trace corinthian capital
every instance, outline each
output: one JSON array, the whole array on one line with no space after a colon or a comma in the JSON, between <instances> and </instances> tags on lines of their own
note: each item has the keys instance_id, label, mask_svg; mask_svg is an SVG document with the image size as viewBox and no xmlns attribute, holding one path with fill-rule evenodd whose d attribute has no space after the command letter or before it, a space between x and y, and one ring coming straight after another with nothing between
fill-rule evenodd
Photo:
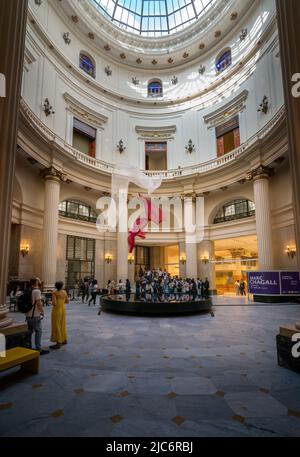
<instances>
[{"instance_id":1,"label":"corinthian capital","mask_svg":"<svg viewBox=\"0 0 300 457\"><path fill-rule=\"evenodd\" d=\"M266 167L261 165L257 168L247 173L247 180L250 181L255 181L261 179L268 179L274 175L274 171L272 168Z\"/></svg>"},{"instance_id":2,"label":"corinthian capital","mask_svg":"<svg viewBox=\"0 0 300 457\"><path fill-rule=\"evenodd\" d=\"M50 179L66 182L68 181L67 176L68 175L63 174L63 173L52 166L50 167L45 169L40 172L40 176L44 178L45 180Z\"/></svg>"}]
</instances>

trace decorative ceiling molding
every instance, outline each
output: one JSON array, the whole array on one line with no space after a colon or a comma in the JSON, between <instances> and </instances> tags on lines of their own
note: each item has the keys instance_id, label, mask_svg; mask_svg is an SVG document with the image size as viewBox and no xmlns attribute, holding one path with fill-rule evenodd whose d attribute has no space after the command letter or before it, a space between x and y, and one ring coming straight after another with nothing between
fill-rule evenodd
<instances>
[{"instance_id":1,"label":"decorative ceiling molding","mask_svg":"<svg viewBox=\"0 0 300 457\"><path fill-rule=\"evenodd\" d=\"M80 118L98 128L102 129L104 128L103 124L107 123L108 117L101 114L85 106L77 100L67 93L64 93L64 98L67 103L67 109L75 115L80 117Z\"/></svg>"},{"instance_id":2,"label":"decorative ceiling molding","mask_svg":"<svg viewBox=\"0 0 300 457\"><path fill-rule=\"evenodd\" d=\"M76 31L86 38L88 31L93 30L95 37L94 43L97 50L110 48L110 56L114 61L119 61L121 49L125 52L127 57L127 64L135 67L140 66L148 69L152 67L152 60L158 60L156 69L167 69L170 64L168 60L172 58L174 68L180 66L198 57L211 48L217 46L224 36L232 32L232 23L231 16L232 10L239 10L236 26L255 4L257 0L221 0L194 23L180 32L162 37L157 37L153 39L135 34L122 29L112 22L97 10L90 0L66 0L62 2L53 2L53 7L60 15L65 14L69 21L72 14L81 18L76 27ZM214 34L218 27L222 27L222 35L216 38ZM199 42L206 42L205 48L199 48ZM184 52L190 53L188 58L182 58ZM142 63L136 56L143 55Z\"/></svg>"},{"instance_id":3,"label":"decorative ceiling molding","mask_svg":"<svg viewBox=\"0 0 300 457\"><path fill-rule=\"evenodd\" d=\"M233 81L235 75L239 75L239 79L247 78L255 69L259 61L263 58L269 47L271 42L277 39L277 26L276 17L272 16L266 26L266 28L260 38L259 43L254 43L242 60L216 79L209 87L197 88L193 94L183 95L175 99L165 97L160 100L153 101L153 99L137 98L131 95L127 97L122 96L122 106L136 106L138 105L149 108L158 106L160 109L178 106L181 113L191 108L190 103L193 102L193 108L201 110L212 106L220 101L219 93L222 91L223 84L227 84L232 78L233 84L226 86L226 93L239 91L239 84ZM66 77L64 70L67 66L69 72L76 75L77 79L87 84L105 97L100 99L107 109L111 108L110 101L115 100L120 101L120 94L113 87L109 87L89 76L79 69L78 65L67 58L60 48L57 48L42 25L36 20L29 7L28 13L29 23L30 21L28 37L35 43L40 54L44 56L54 64L57 72L62 78ZM207 97L209 93L214 94L206 104L201 101L202 96ZM56 60L51 60L53 52ZM184 104L188 101L189 103L188 109ZM40 46L40 42L46 45L45 47ZM40 38L40 41L36 40L36 36ZM95 101L99 102L98 97Z\"/></svg>"},{"instance_id":4,"label":"decorative ceiling molding","mask_svg":"<svg viewBox=\"0 0 300 457\"><path fill-rule=\"evenodd\" d=\"M24 67L27 72L29 71L29 67L32 63L36 62L36 59L33 54L28 48L29 47L25 46L24 55Z\"/></svg>"},{"instance_id":5,"label":"decorative ceiling molding","mask_svg":"<svg viewBox=\"0 0 300 457\"><path fill-rule=\"evenodd\" d=\"M209 124L208 129L214 128L220 125L225 121L227 121L238 114L246 108L246 101L249 94L248 90L245 90L242 92L220 108L214 111L203 117L206 124Z\"/></svg>"},{"instance_id":6,"label":"decorative ceiling molding","mask_svg":"<svg viewBox=\"0 0 300 457\"><path fill-rule=\"evenodd\" d=\"M144 139L146 138L153 139L171 139L174 135L176 132L176 127L174 124L173 126L153 127L136 126L135 129L139 136Z\"/></svg>"}]
</instances>

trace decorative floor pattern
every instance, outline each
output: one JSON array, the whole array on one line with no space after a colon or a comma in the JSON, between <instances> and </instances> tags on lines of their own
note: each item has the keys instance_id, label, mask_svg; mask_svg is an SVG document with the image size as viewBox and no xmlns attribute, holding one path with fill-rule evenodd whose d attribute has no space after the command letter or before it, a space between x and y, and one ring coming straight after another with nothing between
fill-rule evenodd
<instances>
[{"instance_id":1,"label":"decorative floor pattern","mask_svg":"<svg viewBox=\"0 0 300 457\"><path fill-rule=\"evenodd\" d=\"M239 436L300 436L300 376L277 366L275 337L281 324L292 323L300 318L300 306L291 305L261 306L238 306L238 299L225 298L223 304L228 305L231 299L235 306L215 306L215 317L204 315L173 318L152 318L120 316L104 313L97 317L98 309L73 301L66 310L70 344L41 358L40 374L33 376L22 376L14 370L0 374L0 436L101 436L122 437L157 436L168 437ZM50 322L50 308L46 308L43 338L44 345L49 346ZM22 320L23 316L15 313L15 320ZM222 305L222 299L217 299L217 305Z\"/></svg>"}]
</instances>

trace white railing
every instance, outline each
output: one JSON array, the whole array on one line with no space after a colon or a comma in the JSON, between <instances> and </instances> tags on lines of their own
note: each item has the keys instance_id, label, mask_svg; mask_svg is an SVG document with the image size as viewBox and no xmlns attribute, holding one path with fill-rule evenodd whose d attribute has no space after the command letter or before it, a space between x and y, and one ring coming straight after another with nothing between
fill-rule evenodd
<instances>
[{"instance_id":1,"label":"white railing","mask_svg":"<svg viewBox=\"0 0 300 457\"><path fill-rule=\"evenodd\" d=\"M147 176L152 177L160 177L164 179L172 179L197 174L203 174L219 168L232 162L243 155L252 146L264 138L274 127L285 114L285 108L283 105L272 119L257 133L250 138L238 148L223 156L194 166L184 167L166 171L144 171ZM116 166L111 163L105 162L87 155L74 148L64 140L51 131L33 112L23 99L21 101L21 110L26 118L32 125L36 127L43 136L65 151L77 161L85 165L104 172L111 174Z\"/></svg>"}]
</instances>

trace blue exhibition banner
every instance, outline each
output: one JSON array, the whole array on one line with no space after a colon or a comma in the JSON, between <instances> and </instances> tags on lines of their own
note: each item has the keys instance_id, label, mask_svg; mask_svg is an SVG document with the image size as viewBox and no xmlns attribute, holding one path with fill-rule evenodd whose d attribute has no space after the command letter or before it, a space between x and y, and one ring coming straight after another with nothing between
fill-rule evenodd
<instances>
[{"instance_id":1,"label":"blue exhibition banner","mask_svg":"<svg viewBox=\"0 0 300 457\"><path fill-rule=\"evenodd\" d=\"M280 280L280 272L248 272L248 290L250 294L261 295L281 295Z\"/></svg>"},{"instance_id":2,"label":"blue exhibition banner","mask_svg":"<svg viewBox=\"0 0 300 457\"><path fill-rule=\"evenodd\" d=\"M284 295L300 295L300 276L299 272L282 272L280 273L281 281L281 294Z\"/></svg>"}]
</instances>

